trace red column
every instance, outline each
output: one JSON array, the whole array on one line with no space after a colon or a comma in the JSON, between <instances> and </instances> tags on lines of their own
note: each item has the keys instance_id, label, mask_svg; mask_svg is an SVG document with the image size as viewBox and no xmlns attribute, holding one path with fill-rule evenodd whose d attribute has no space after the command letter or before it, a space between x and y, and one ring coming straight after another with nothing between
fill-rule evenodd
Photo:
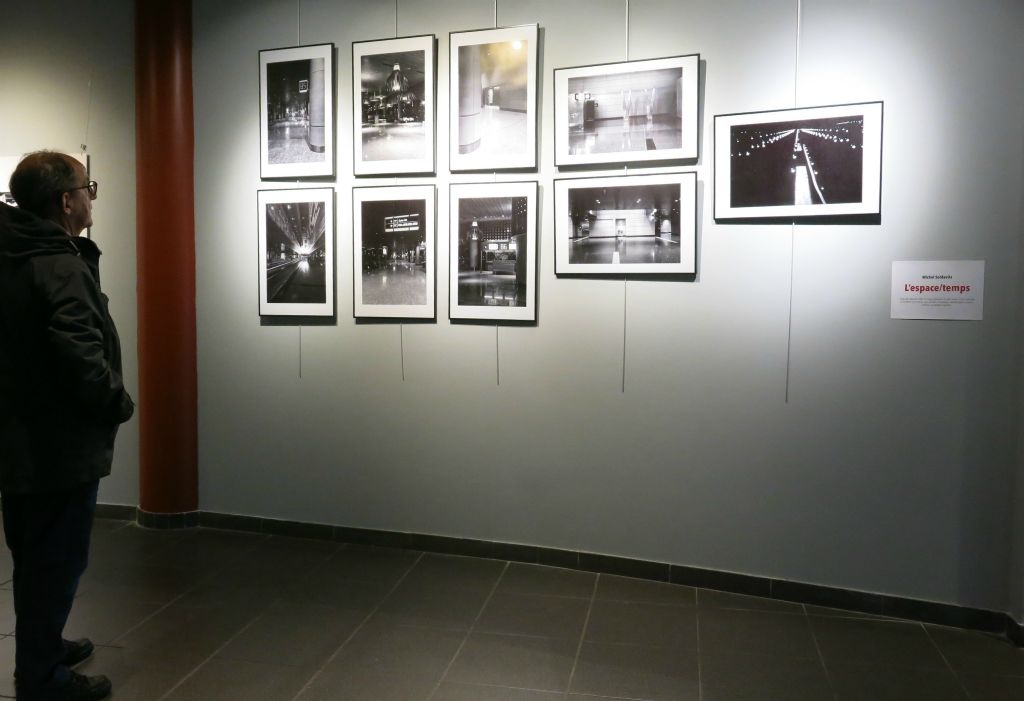
<instances>
[{"instance_id":1,"label":"red column","mask_svg":"<svg viewBox=\"0 0 1024 701\"><path fill-rule=\"evenodd\" d=\"M140 449L140 508L146 512L168 515L198 510L197 462L197 401L193 155L193 133L191 0L135 0L135 51L139 395Z\"/></svg>"}]
</instances>

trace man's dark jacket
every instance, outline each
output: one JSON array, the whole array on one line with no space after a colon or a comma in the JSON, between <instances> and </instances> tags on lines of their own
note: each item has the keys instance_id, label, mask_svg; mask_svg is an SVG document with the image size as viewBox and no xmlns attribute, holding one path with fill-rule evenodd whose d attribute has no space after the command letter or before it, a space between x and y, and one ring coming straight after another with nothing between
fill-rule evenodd
<instances>
[{"instance_id":1,"label":"man's dark jacket","mask_svg":"<svg viewBox=\"0 0 1024 701\"><path fill-rule=\"evenodd\" d=\"M21 209L0 204L0 490L21 493L34 493L69 488L110 474L117 426L130 418L135 406L123 386L119 339L108 309L108 299L101 291L98 265L100 250L90 239L69 236L61 227Z\"/></svg>"}]
</instances>

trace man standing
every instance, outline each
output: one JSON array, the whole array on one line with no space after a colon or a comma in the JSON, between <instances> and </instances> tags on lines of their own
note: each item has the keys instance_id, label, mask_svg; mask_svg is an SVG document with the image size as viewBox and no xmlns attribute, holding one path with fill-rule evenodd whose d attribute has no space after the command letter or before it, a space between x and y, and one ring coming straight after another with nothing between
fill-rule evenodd
<instances>
[{"instance_id":1,"label":"man standing","mask_svg":"<svg viewBox=\"0 0 1024 701\"><path fill-rule=\"evenodd\" d=\"M86 566L99 479L110 473L117 427L131 417L135 408L122 383L119 339L100 287L98 246L79 234L92 224L92 204L98 188L78 161L64 154L44 151L26 155L11 177L10 189L18 208L0 203L0 494L6 540L13 557L16 624L16 685L18 701L82 701L106 698L112 687L105 676L87 677L69 669L93 653L90 640L66 641L62 637L79 579Z\"/></svg>"}]
</instances>

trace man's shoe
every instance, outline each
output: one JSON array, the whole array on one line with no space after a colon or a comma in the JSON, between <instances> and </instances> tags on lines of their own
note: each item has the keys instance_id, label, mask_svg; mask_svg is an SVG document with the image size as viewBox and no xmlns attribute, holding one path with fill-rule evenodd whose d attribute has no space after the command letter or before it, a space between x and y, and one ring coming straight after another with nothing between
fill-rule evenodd
<instances>
[{"instance_id":1,"label":"man's shoe","mask_svg":"<svg viewBox=\"0 0 1024 701\"><path fill-rule=\"evenodd\" d=\"M86 638L74 640L63 640L64 648L64 657L61 663L68 667L72 667L82 662L92 655L94 651L94 646L92 642Z\"/></svg>"},{"instance_id":2,"label":"man's shoe","mask_svg":"<svg viewBox=\"0 0 1024 701\"><path fill-rule=\"evenodd\" d=\"M35 690L30 691L19 688L16 697L17 701L99 701L108 697L112 691L111 681L105 675L85 676L72 671L67 679L59 683L50 682Z\"/></svg>"}]
</instances>

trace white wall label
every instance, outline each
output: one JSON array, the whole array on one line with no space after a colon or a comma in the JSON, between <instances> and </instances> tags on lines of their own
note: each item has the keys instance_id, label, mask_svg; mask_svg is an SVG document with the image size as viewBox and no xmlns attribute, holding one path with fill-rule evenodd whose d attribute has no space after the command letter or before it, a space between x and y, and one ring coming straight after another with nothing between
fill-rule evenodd
<instances>
[{"instance_id":1,"label":"white wall label","mask_svg":"<svg viewBox=\"0 0 1024 701\"><path fill-rule=\"evenodd\" d=\"M968 261L893 261L892 266L891 319L983 320L984 260Z\"/></svg>"}]
</instances>

